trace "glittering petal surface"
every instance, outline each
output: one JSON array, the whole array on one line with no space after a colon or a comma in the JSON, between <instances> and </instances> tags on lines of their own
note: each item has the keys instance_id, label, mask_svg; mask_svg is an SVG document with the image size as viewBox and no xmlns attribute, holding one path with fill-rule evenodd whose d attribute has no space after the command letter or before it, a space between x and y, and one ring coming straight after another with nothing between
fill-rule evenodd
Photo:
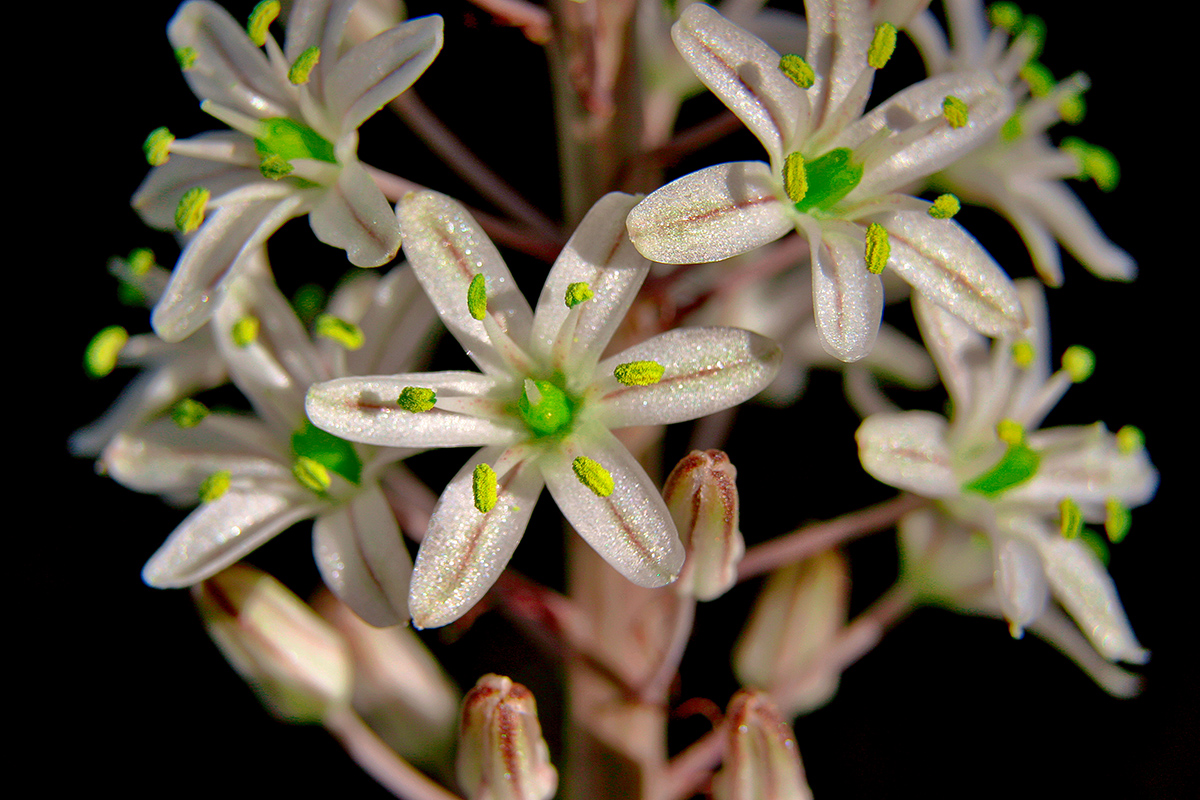
<instances>
[{"instance_id":1,"label":"glittering petal surface","mask_svg":"<svg viewBox=\"0 0 1200 800\"><path fill-rule=\"evenodd\" d=\"M629 234L637 250L652 261L677 264L714 262L744 253L781 237L793 229L793 221L777 198L776 181L767 165L761 162L737 162L716 165L682 177L655 191L633 209L627 220Z\"/></svg>"},{"instance_id":2,"label":"glittering petal surface","mask_svg":"<svg viewBox=\"0 0 1200 800\"><path fill-rule=\"evenodd\" d=\"M1130 508L1146 504L1154 496L1158 483L1158 476L1143 448L1127 455L1120 452L1113 435L1099 425L1080 429L1056 428L1030 435L1030 445L1043 450L1042 464L1036 476L1027 483L1014 488L1009 495L1011 501L1054 505L1065 496L1084 506L1092 517L1102 519L1105 500L1115 497ZM1066 446L1054 446L1054 442L1044 435L1073 430L1078 432Z\"/></svg>"},{"instance_id":3,"label":"glittering petal surface","mask_svg":"<svg viewBox=\"0 0 1200 800\"><path fill-rule=\"evenodd\" d=\"M562 512L575 529L607 562L633 582L641 586L656 587L668 584L678 576L684 560L685 552L659 490L625 447L605 428L592 426L567 438L557 452L547 454L539 462L548 488ZM597 462L612 476L614 487L610 495L603 498L580 482L572 468L572 461L581 455Z\"/></svg>"},{"instance_id":4,"label":"glittering petal surface","mask_svg":"<svg viewBox=\"0 0 1200 800\"><path fill-rule=\"evenodd\" d=\"M400 249L401 239L395 215L383 194L356 159L344 162L336 184L330 188L310 213L310 223L317 238L326 244L346 250L348 259L357 266L366 267L380 266L392 260Z\"/></svg>"},{"instance_id":5,"label":"glittering petal surface","mask_svg":"<svg viewBox=\"0 0 1200 800\"><path fill-rule=\"evenodd\" d=\"M328 511L315 519L313 545L316 562L326 585L368 623L380 627L404 623L408 620L407 602L412 564L394 515L378 485L371 485L357 493L350 502Z\"/></svg>"},{"instance_id":6,"label":"glittering petal surface","mask_svg":"<svg viewBox=\"0 0 1200 800\"><path fill-rule=\"evenodd\" d=\"M392 374L410 371L418 359L432 347L433 327L437 320L436 312L417 282L415 275L411 269L397 265L374 284L373 300L356 322L364 333L364 345L358 349L345 353L347 375ZM363 272L360 277L372 277L373 273Z\"/></svg>"},{"instance_id":7,"label":"glittering petal surface","mask_svg":"<svg viewBox=\"0 0 1200 800\"><path fill-rule=\"evenodd\" d=\"M1027 542L1017 538L1005 536L998 536L993 539L993 548L996 590L1005 618L1018 629L1022 629L1038 618L1046 607L1049 597L1049 589L1041 559L1036 548Z\"/></svg>"},{"instance_id":8,"label":"glittering petal surface","mask_svg":"<svg viewBox=\"0 0 1200 800\"><path fill-rule=\"evenodd\" d=\"M252 140L243 134L231 131L210 131L185 140L186 144L201 147L211 158L199 158L179 153L173 154L166 163L151 169L131 200L133 206L147 225L164 230L175 230L175 214L181 198L185 192L196 186L206 187L215 199L247 184L274 185L264 178L258 168L259 159Z\"/></svg>"},{"instance_id":9,"label":"glittering petal surface","mask_svg":"<svg viewBox=\"0 0 1200 800\"><path fill-rule=\"evenodd\" d=\"M486 398L497 382L486 376L469 372L434 372L386 376L338 379L313 386L309 391L306 403L307 416L318 427L347 440L394 447L451 447L512 443L521 435L512 423L502 421L502 403ZM423 412L412 412L401 408L397 401L403 389L409 386L434 389L439 400L454 400L456 411L449 411L437 407Z\"/></svg>"},{"instance_id":10,"label":"glittering petal surface","mask_svg":"<svg viewBox=\"0 0 1200 800\"><path fill-rule=\"evenodd\" d=\"M609 358L598 365L599 414L608 427L617 428L635 425L667 424L697 418L741 403L761 391L777 374L782 357L780 349L773 341L752 332L731 328L683 328L661 334ZM662 378L654 384L643 386L625 386L612 376L618 364L637 361L654 361L665 368Z\"/></svg>"},{"instance_id":11,"label":"glittering petal surface","mask_svg":"<svg viewBox=\"0 0 1200 800\"><path fill-rule=\"evenodd\" d=\"M961 319L919 293L914 293L912 300L913 308L924 340L953 403L958 408L967 409L972 401L972 375L988 360L988 339L968 325Z\"/></svg>"},{"instance_id":12,"label":"glittering petal surface","mask_svg":"<svg viewBox=\"0 0 1200 800\"><path fill-rule=\"evenodd\" d=\"M860 458L865 470L881 482L931 497L946 497L958 494L958 486L951 469L951 455L944 441L947 425L942 417L928 412L913 411L895 414L883 413L873 415L863 422L856 434Z\"/></svg>"},{"instance_id":13,"label":"glittering petal surface","mask_svg":"<svg viewBox=\"0 0 1200 800\"><path fill-rule=\"evenodd\" d=\"M813 261L813 301L816 323L822 346L831 355L844 362L860 361L870 350L879 331L883 309L883 292L881 279L866 268L863 241L856 236L849 236L829 224L820 229L812 218L803 217L803 227L811 248Z\"/></svg>"},{"instance_id":14,"label":"glittering petal surface","mask_svg":"<svg viewBox=\"0 0 1200 800\"><path fill-rule=\"evenodd\" d=\"M808 23L808 42L805 58L816 73L816 80L808 91L813 98L813 127L817 127L848 96L864 69L868 50L872 36L871 13L865 0L809 0L806 4L806 19Z\"/></svg>"},{"instance_id":15,"label":"glittering petal surface","mask_svg":"<svg viewBox=\"0 0 1200 800\"><path fill-rule=\"evenodd\" d=\"M522 455L527 447L519 445L508 453L498 447L484 448L468 461L446 487L433 514L414 567L408 604L414 625L419 628L442 626L455 620L480 599L500 574L519 542L544 483L540 471ZM500 461L515 462L497 481L497 503L484 514L475 507L472 487L474 469L480 462L494 466Z\"/></svg>"}]
</instances>

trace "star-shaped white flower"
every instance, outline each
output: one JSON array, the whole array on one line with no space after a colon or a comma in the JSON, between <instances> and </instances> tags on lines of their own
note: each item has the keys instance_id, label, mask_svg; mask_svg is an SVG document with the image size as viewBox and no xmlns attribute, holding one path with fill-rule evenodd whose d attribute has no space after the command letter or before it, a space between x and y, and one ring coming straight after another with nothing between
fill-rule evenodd
<instances>
[{"instance_id":1,"label":"star-shaped white flower","mask_svg":"<svg viewBox=\"0 0 1200 800\"><path fill-rule=\"evenodd\" d=\"M729 327L672 330L601 361L602 353L633 300L650 266L629 244L623 221L637 198L616 193L604 197L590 211L551 269L534 314L498 253L463 207L436 192L407 195L398 206L408 258L444 322L483 372L443 372L345 379L317 385L308 393L308 415L317 426L345 439L397 447L483 446L453 478L441 496L416 561L409 603L414 623L422 628L447 624L462 615L485 593L511 558L544 485L575 529L616 569L641 586L662 586L678 576L685 553L658 489L610 429L685 421L729 407L754 396L774 377L780 350L769 339Z\"/></svg>"},{"instance_id":2,"label":"star-shaped white flower","mask_svg":"<svg viewBox=\"0 0 1200 800\"><path fill-rule=\"evenodd\" d=\"M318 339L313 341L270 277L265 259L256 256L233 282L213 320L214 337L233 381L252 404L257 415L209 412L198 404L190 417L177 414L117 436L102 455L105 472L128 488L162 495L183 505L203 501L176 529L146 565L142 578L159 589L189 586L211 577L297 522L314 517L313 551L325 582L364 619L378 626L404 623L411 564L387 491L404 482L395 463L412 451L364 446L340 440L310 425L304 414L304 396L311 383L354 372L411 367L435 318L409 269L396 269L381 279L364 273L338 290L317 323Z\"/></svg>"},{"instance_id":3,"label":"star-shaped white flower","mask_svg":"<svg viewBox=\"0 0 1200 800\"><path fill-rule=\"evenodd\" d=\"M980 245L950 218L954 210L896 192L922 180L989 138L1011 111L1011 95L987 70L934 77L901 92L863 116L875 69L887 60L896 29L882 24L872 33L870 8L865 0L812 0L806 4L809 32L807 56L783 55L702 4L690 6L672 30L677 46L702 81L744 122L766 148L771 162L739 162L714 166L680 178L648 196L629 216L628 231L639 251L652 260L669 263L715 262L753 249L795 230L810 244L813 263L813 298L822 346L842 361L856 361L868 354L880 325L884 298L879 273L888 266L920 292L989 336L1018 331L1024 323L1011 281Z\"/></svg>"},{"instance_id":4,"label":"star-shaped white flower","mask_svg":"<svg viewBox=\"0 0 1200 800\"><path fill-rule=\"evenodd\" d=\"M989 349L986 340L948 312L918 297L914 303L921 330L949 393L954 410L951 421L924 411L872 415L860 427L857 435L863 468L880 481L939 501L939 508L962 528L985 531L993 546L996 593L1015 634L1041 617L1051 593L1071 615L1099 653L1108 659L1142 663L1147 657L1130 628L1110 577L1082 534L1083 522L1103 523L1110 539L1119 540L1129 527L1129 509L1150 501L1158 482L1136 429L1126 428L1113 435L1102 424L1035 430L1073 381L1083 380L1090 373L1093 356L1083 348L1068 348L1061 370L1050 373L1048 329L1042 289L1035 281L1022 281L1019 286L1026 311L1033 324L1029 339L1003 339Z\"/></svg>"},{"instance_id":5,"label":"star-shaped white flower","mask_svg":"<svg viewBox=\"0 0 1200 800\"><path fill-rule=\"evenodd\" d=\"M313 231L322 242L346 250L350 262L365 267L387 264L400 249L400 233L389 203L356 157L359 125L411 85L435 58L442 45L442 20L437 15L410 20L342 53L343 30L353 2L298 1L292 6L285 47L281 49L267 29L279 3L261 3L249 22L253 39L222 8L206 0L194 0L181 6L167 30L191 90L202 100L202 108L234 129L176 141L165 128L156 130L146 142L147 157L155 166L132 200L148 225L191 234L164 297L154 310L152 322L157 334L170 341L180 340L205 323L245 261L287 220L307 214Z\"/></svg>"}]
</instances>

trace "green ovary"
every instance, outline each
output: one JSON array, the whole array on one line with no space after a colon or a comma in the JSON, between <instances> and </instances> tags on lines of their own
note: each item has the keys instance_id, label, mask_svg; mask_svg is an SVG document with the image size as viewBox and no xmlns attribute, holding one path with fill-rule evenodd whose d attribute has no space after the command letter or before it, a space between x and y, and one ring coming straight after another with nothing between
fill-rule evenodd
<instances>
[{"instance_id":1,"label":"green ovary","mask_svg":"<svg viewBox=\"0 0 1200 800\"><path fill-rule=\"evenodd\" d=\"M852 163L853 151L847 148L836 148L804 164L807 181L807 192L795 206L798 211L807 212L815 209L827 210L853 190L861 181L863 174L862 164Z\"/></svg>"},{"instance_id":2,"label":"green ovary","mask_svg":"<svg viewBox=\"0 0 1200 800\"><path fill-rule=\"evenodd\" d=\"M552 436L567 432L570 428L575 416L575 402L560 388L548 380L534 380L533 382L541 396L539 402L532 404L523 390L517 402L519 415L529 429L537 436Z\"/></svg>"},{"instance_id":3,"label":"green ovary","mask_svg":"<svg viewBox=\"0 0 1200 800\"><path fill-rule=\"evenodd\" d=\"M271 118L261 121L261 135L255 139L256 148L259 154L264 157L275 155L289 162L294 159L312 159L337 164L333 145L327 140L310 128L289 118Z\"/></svg>"},{"instance_id":4,"label":"green ovary","mask_svg":"<svg viewBox=\"0 0 1200 800\"><path fill-rule=\"evenodd\" d=\"M293 453L297 458L304 457L312 460L356 485L361 482L363 465L359 456L351 443L315 427L307 421L302 428L293 433L291 440Z\"/></svg>"},{"instance_id":5,"label":"green ovary","mask_svg":"<svg viewBox=\"0 0 1200 800\"><path fill-rule=\"evenodd\" d=\"M989 497L994 497L1005 491L1029 480L1035 475L1040 464L1040 454L1023 443L1009 444L1005 454L995 466L962 485L963 491L976 493Z\"/></svg>"}]
</instances>

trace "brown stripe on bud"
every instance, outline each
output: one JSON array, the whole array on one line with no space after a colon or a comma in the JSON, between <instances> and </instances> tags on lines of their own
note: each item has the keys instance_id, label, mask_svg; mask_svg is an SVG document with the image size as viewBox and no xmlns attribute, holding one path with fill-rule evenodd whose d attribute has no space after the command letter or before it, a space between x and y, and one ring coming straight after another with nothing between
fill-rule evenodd
<instances>
[{"instance_id":1,"label":"brown stripe on bud","mask_svg":"<svg viewBox=\"0 0 1200 800\"><path fill-rule=\"evenodd\" d=\"M735 482L736 470L725 453L719 450L694 451L679 462L666 481L663 495L687 552L686 560L680 576L675 585L678 592L703 600L711 600L725 593L736 581L737 565L744 553L744 542L739 527L739 497Z\"/></svg>"},{"instance_id":2,"label":"brown stripe on bud","mask_svg":"<svg viewBox=\"0 0 1200 800\"><path fill-rule=\"evenodd\" d=\"M482 677L464 699L459 735L457 776L460 786L470 800L548 800L557 789L557 772L550 762L548 749L542 735L534 698L527 688L503 676L489 674Z\"/></svg>"},{"instance_id":3,"label":"brown stripe on bud","mask_svg":"<svg viewBox=\"0 0 1200 800\"><path fill-rule=\"evenodd\" d=\"M713 795L716 800L811 800L812 794L806 782L794 733L766 693L755 690L741 690L731 699L726 722L728 745L723 767L713 780Z\"/></svg>"}]
</instances>

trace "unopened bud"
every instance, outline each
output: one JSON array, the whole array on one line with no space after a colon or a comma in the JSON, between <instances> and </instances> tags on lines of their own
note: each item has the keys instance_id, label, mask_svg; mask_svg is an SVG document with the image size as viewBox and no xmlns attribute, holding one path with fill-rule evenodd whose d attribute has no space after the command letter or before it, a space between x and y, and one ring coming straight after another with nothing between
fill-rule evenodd
<instances>
[{"instance_id":1,"label":"unopened bud","mask_svg":"<svg viewBox=\"0 0 1200 800\"><path fill-rule=\"evenodd\" d=\"M283 585L268 574L239 563L193 588L193 596L209 633L231 665L250 684L265 706L278 718L295 723L319 723L328 713L348 704L352 688L352 667L347 647L340 635Z\"/></svg>"},{"instance_id":2,"label":"unopened bud","mask_svg":"<svg viewBox=\"0 0 1200 800\"><path fill-rule=\"evenodd\" d=\"M793 730L765 693L752 690L741 690L731 700L727 715L728 747L723 766L713 780L713 795L716 800L811 800L812 794L806 781Z\"/></svg>"},{"instance_id":3,"label":"unopened bud","mask_svg":"<svg viewBox=\"0 0 1200 800\"><path fill-rule=\"evenodd\" d=\"M681 593L702 600L712 600L724 594L736 581L737 566L744 553L744 541L739 528L739 497L735 482L736 470L724 452L717 450L694 451L679 462L666 481L663 495L686 550L686 561L674 588Z\"/></svg>"},{"instance_id":4,"label":"unopened bud","mask_svg":"<svg viewBox=\"0 0 1200 800\"><path fill-rule=\"evenodd\" d=\"M459 784L470 800L546 800L554 795L558 782L557 772L550 762L548 749L542 734L532 693L525 687L499 675L489 674L482 677L464 699L459 736L457 775Z\"/></svg>"},{"instance_id":5,"label":"unopened bud","mask_svg":"<svg viewBox=\"0 0 1200 800\"><path fill-rule=\"evenodd\" d=\"M767 581L734 652L734 671L742 684L770 689L787 713L794 714L820 707L832 698L838 686L839 675L836 669L822 669L818 658L847 623L849 596L849 573L844 559L837 551L828 551L803 562L775 571Z\"/></svg>"}]
</instances>

